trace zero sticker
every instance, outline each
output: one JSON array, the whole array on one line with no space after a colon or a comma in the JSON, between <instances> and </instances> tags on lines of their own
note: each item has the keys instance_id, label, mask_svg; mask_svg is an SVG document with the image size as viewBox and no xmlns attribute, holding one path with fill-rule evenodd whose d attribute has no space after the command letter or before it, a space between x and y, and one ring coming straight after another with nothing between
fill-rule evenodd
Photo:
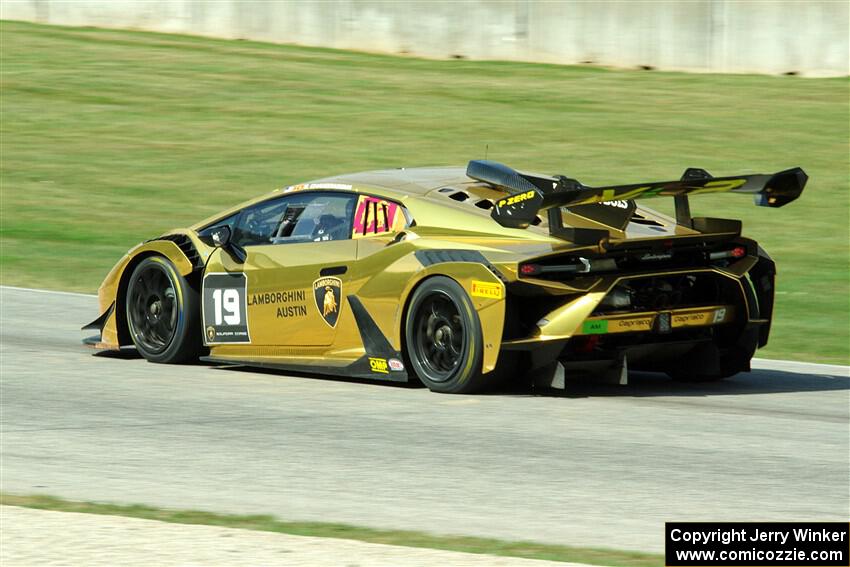
<instances>
[{"instance_id":1,"label":"zero sticker","mask_svg":"<svg viewBox=\"0 0 850 567\"><path fill-rule=\"evenodd\" d=\"M535 190L531 190L526 192L515 195L499 200L497 204L498 207L509 206L517 204L534 198L535 194Z\"/></svg>"},{"instance_id":2,"label":"zero sticker","mask_svg":"<svg viewBox=\"0 0 850 567\"><path fill-rule=\"evenodd\" d=\"M471 295L475 297L480 297L494 299L501 299L503 295L502 286L501 284L490 283L473 280L471 286Z\"/></svg>"},{"instance_id":3,"label":"zero sticker","mask_svg":"<svg viewBox=\"0 0 850 567\"><path fill-rule=\"evenodd\" d=\"M247 318L247 276L243 273L211 273L204 276L202 296L202 312L205 344L236 343L250 343L250 337Z\"/></svg>"}]
</instances>

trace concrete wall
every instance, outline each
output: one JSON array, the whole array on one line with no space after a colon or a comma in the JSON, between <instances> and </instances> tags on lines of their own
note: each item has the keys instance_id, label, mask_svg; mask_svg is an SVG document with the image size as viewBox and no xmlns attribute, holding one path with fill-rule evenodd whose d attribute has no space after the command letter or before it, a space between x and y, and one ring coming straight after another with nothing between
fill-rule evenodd
<instances>
[{"instance_id":1,"label":"concrete wall","mask_svg":"<svg viewBox=\"0 0 850 567\"><path fill-rule=\"evenodd\" d=\"M52 24L128 28L392 53L404 53L438 58L455 57L533 61L569 64L588 62L619 67L647 66L662 69L713 72L797 73L809 76L845 76L850 74L850 2L846 0L727 0L651 1L621 0L598 1L472 0L451 2L411 0L287 0L0 0L0 17Z\"/></svg>"}]
</instances>

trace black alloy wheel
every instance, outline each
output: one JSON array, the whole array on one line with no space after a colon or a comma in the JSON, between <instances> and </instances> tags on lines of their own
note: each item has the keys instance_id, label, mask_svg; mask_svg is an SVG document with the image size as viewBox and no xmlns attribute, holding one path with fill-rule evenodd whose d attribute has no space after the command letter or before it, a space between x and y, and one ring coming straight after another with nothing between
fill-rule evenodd
<instances>
[{"instance_id":1,"label":"black alloy wheel","mask_svg":"<svg viewBox=\"0 0 850 567\"><path fill-rule=\"evenodd\" d=\"M445 291L436 291L427 297L414 316L414 332L415 342L413 346L417 357L426 368L432 380L442 382L448 380L460 361L465 344L465 329L457 307Z\"/></svg>"},{"instance_id":2,"label":"black alloy wheel","mask_svg":"<svg viewBox=\"0 0 850 567\"><path fill-rule=\"evenodd\" d=\"M419 379L432 391L448 393L470 393L478 390L482 387L481 369L483 354L483 339L478 316L468 295L456 281L444 276L436 276L425 280L416 290L411 299L406 318L405 341L409 364Z\"/></svg>"},{"instance_id":3,"label":"black alloy wheel","mask_svg":"<svg viewBox=\"0 0 850 567\"><path fill-rule=\"evenodd\" d=\"M147 352L158 354L165 350L172 341L176 328L179 311L174 287L163 266L151 262L135 273L132 281L128 304L128 313L135 343Z\"/></svg>"},{"instance_id":4,"label":"black alloy wheel","mask_svg":"<svg viewBox=\"0 0 850 567\"><path fill-rule=\"evenodd\" d=\"M134 270L128 283L126 297L126 319L132 340L141 355L152 362L181 362L198 357L201 346L198 299L198 294L178 272L171 262L161 256L151 256L141 261Z\"/></svg>"}]
</instances>

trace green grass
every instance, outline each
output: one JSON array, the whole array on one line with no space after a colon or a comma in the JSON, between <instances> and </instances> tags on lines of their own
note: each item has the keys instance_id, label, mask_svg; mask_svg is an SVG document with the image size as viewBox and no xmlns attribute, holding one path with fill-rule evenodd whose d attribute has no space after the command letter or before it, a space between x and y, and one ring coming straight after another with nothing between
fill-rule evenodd
<instances>
[{"instance_id":1,"label":"green grass","mask_svg":"<svg viewBox=\"0 0 850 567\"><path fill-rule=\"evenodd\" d=\"M753 207L747 197L723 195L694 198L695 214L743 218L747 234L760 240L779 263L777 313L771 343L761 356L848 364L850 289L848 282L848 101L850 82L841 79L669 73L499 62L435 61L328 50L148 33L55 27L3 21L0 25L2 233L0 281L9 284L92 292L117 258L133 244L173 227L188 225L227 206L285 184L335 173L408 165L460 164L484 154L522 169L569 174L590 185L677 178L686 166L703 167L717 175L776 171L800 164L812 176L800 201L777 211Z\"/></svg>"},{"instance_id":2,"label":"green grass","mask_svg":"<svg viewBox=\"0 0 850 567\"><path fill-rule=\"evenodd\" d=\"M192 510L171 510L139 505L119 505L103 503L70 501L43 495L22 496L0 493L0 504L48 510L132 517L175 523L207 525L308 536L347 539L398 546L427 548L472 553L622 567L647 567L664 565L663 556L646 553L573 547L527 542L516 542L464 536L441 536L419 532L375 529L341 524L317 522L286 522L267 515L228 515Z\"/></svg>"}]
</instances>

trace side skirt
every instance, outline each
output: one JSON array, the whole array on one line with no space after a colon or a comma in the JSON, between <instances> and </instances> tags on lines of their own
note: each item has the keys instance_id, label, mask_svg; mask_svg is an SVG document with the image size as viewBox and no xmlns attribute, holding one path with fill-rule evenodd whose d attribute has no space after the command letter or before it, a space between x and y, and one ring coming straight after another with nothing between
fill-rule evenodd
<instances>
[{"instance_id":1,"label":"side skirt","mask_svg":"<svg viewBox=\"0 0 850 567\"><path fill-rule=\"evenodd\" d=\"M370 357L364 356L349 365L340 367L302 364L281 362L258 362L260 361L225 359L208 356L199 358L201 361L218 365L229 366L246 366L265 369L303 373L344 378L354 378L403 383L408 381L407 372L389 371L385 373L371 370Z\"/></svg>"},{"instance_id":2,"label":"side skirt","mask_svg":"<svg viewBox=\"0 0 850 567\"><path fill-rule=\"evenodd\" d=\"M350 294L347 298L356 322L366 354L346 366L329 366L280 362L269 362L246 360L223 359L210 356L200 358L205 362L227 365L242 365L270 369L351 378L362 378L382 381L399 382L408 382L409 378L401 353L395 350L358 298Z\"/></svg>"}]
</instances>

